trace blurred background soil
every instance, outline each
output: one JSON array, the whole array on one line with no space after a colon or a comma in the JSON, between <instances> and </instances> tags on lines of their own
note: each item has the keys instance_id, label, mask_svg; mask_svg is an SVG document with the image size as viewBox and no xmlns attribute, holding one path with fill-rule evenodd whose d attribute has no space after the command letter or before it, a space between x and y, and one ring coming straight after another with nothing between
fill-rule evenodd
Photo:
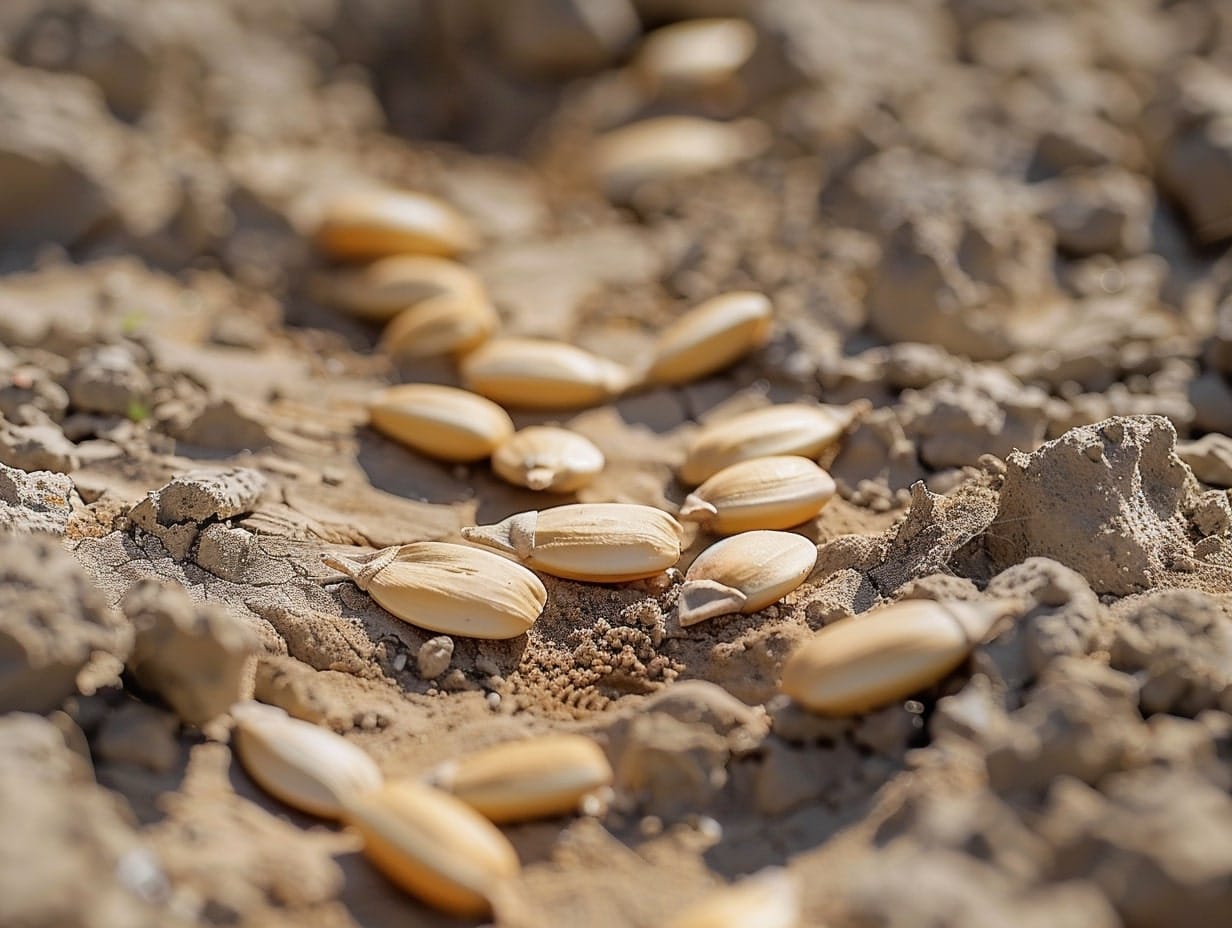
<instances>
[{"instance_id":1,"label":"blurred background soil","mask_svg":"<svg viewBox=\"0 0 1232 928\"><path fill-rule=\"evenodd\" d=\"M616 767L618 800L605 814L507 828L525 867L494 916L500 926L649 926L719 885L776 864L799 878L807 925L1097 928L1232 925L1232 257L1232 5L1214 0L762 0L3 0L0 22L0 693L16 711L0 717L0 923L15 926L324 926L455 925L389 886L359 859L357 840L265 797L232 760L225 726L193 727L133 669L145 619L162 623L188 690L208 701L215 674L257 648L256 696L354 739L391 775L416 774L465 750L543 730L585 731L600 740ZM767 347L721 375L563 416L515 414L517 425L560 420L603 448L609 469L576 498L678 506L685 493L672 474L699 422L801 396L873 405L827 464L841 493L804 532L821 546L811 579L777 607L681 629L669 580L605 587L548 579L549 608L528 635L506 643L454 639L451 653L321 567L320 552L458 537L460 527L555 503L497 480L486 465L442 466L368 430L363 400L390 381L457 381L449 364L392 362L374 350L380 330L315 300L312 228L329 193L370 181L439 195L476 223L485 244L465 261L483 277L508 333L562 338L623 362L645 358L655 332L688 307L730 289L758 289L774 300L778 328ZM1024 611L964 667L922 698L851 720L813 719L775 695L782 660L816 628L896 598L1022 597ZM767 129L760 152L691 177L651 178L610 202L593 172L596 136L660 114L758 120ZM634 64L642 36L684 18L733 15L756 26L756 51L728 80L683 93L648 85Z\"/></svg>"}]
</instances>

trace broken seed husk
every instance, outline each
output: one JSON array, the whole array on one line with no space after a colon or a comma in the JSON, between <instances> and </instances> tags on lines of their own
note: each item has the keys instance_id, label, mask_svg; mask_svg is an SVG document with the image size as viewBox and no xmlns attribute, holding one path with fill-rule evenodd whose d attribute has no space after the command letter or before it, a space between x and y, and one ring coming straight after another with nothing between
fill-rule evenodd
<instances>
[{"instance_id":1,"label":"broken seed husk","mask_svg":"<svg viewBox=\"0 0 1232 928\"><path fill-rule=\"evenodd\" d=\"M657 575L679 561L682 528L672 516L653 507L621 503L583 503L515 514L499 523L462 529L463 538L512 554L529 567L561 578L604 583L623 582Z\"/></svg>"},{"instance_id":2,"label":"broken seed husk","mask_svg":"<svg viewBox=\"0 0 1232 928\"><path fill-rule=\"evenodd\" d=\"M368 402L371 426L383 434L415 450L438 459L455 462L470 462L487 457L515 431L512 420L501 407L485 398L457 388L428 384L405 384L381 390Z\"/></svg>"},{"instance_id":3,"label":"broken seed husk","mask_svg":"<svg viewBox=\"0 0 1232 928\"><path fill-rule=\"evenodd\" d=\"M759 529L787 529L814 518L835 494L835 484L831 477L810 459L797 456L770 456L733 464L714 474L685 499L679 514L681 520L697 522L708 531L718 534L731 534Z\"/></svg>"},{"instance_id":4,"label":"broken seed husk","mask_svg":"<svg viewBox=\"0 0 1232 928\"><path fill-rule=\"evenodd\" d=\"M505 743L450 761L438 768L433 781L497 824L575 813L584 796L611 783L613 773L605 754L594 741L581 735L549 735L541 737Z\"/></svg>"},{"instance_id":5,"label":"broken seed husk","mask_svg":"<svg viewBox=\"0 0 1232 928\"><path fill-rule=\"evenodd\" d=\"M673 92L718 85L731 81L753 52L757 39L756 30L746 21L736 18L709 18L689 20L662 27L649 34L642 43L632 63L633 69L651 90Z\"/></svg>"},{"instance_id":6,"label":"broken seed husk","mask_svg":"<svg viewBox=\"0 0 1232 928\"><path fill-rule=\"evenodd\" d=\"M487 342L466 357L461 366L462 378L467 387L505 406L532 409L566 409L599 405L624 391L632 383L633 375L618 363L565 343L542 339L520 338L501 338Z\"/></svg>"},{"instance_id":7,"label":"broken seed husk","mask_svg":"<svg viewBox=\"0 0 1232 928\"><path fill-rule=\"evenodd\" d=\"M741 461L767 456L792 455L813 458L840 438L859 413L860 406L840 407L793 403L755 409L703 427L696 436L679 471L680 480L689 485L699 484L724 468Z\"/></svg>"},{"instance_id":8,"label":"broken seed husk","mask_svg":"<svg viewBox=\"0 0 1232 928\"><path fill-rule=\"evenodd\" d=\"M377 321L388 321L406 309L428 300L445 295L473 298L485 297L485 291L479 276L463 265L444 258L422 255L399 255L376 261L361 268L340 270L316 276L313 283L314 294L318 299L339 307L356 316Z\"/></svg>"},{"instance_id":9,"label":"broken seed husk","mask_svg":"<svg viewBox=\"0 0 1232 928\"><path fill-rule=\"evenodd\" d=\"M664 928L797 928L801 914L800 890L797 883L784 868L767 868L731 886L717 891L668 920Z\"/></svg>"},{"instance_id":10,"label":"broken seed husk","mask_svg":"<svg viewBox=\"0 0 1232 928\"><path fill-rule=\"evenodd\" d=\"M735 612L752 613L776 602L799 586L813 569L817 555L816 545L804 536L782 531L751 531L726 538L706 549L690 566L679 594L679 618L681 626L688 626L710 618Z\"/></svg>"},{"instance_id":11,"label":"broken seed husk","mask_svg":"<svg viewBox=\"0 0 1232 928\"><path fill-rule=\"evenodd\" d=\"M496 554L466 545L428 541L387 548L371 554L357 557L338 554L323 554L322 561L347 575L389 613L411 624L445 634L495 640L512 638L525 633L542 612L547 600L544 584L530 570Z\"/></svg>"},{"instance_id":12,"label":"broken seed husk","mask_svg":"<svg viewBox=\"0 0 1232 928\"><path fill-rule=\"evenodd\" d=\"M497 474L512 484L538 490L562 493L573 492L591 482L603 469L605 462L602 452L585 437L569 430L550 426L531 426L517 432L498 447L492 455L492 467Z\"/></svg>"},{"instance_id":13,"label":"broken seed husk","mask_svg":"<svg viewBox=\"0 0 1232 928\"><path fill-rule=\"evenodd\" d=\"M382 334L378 347L382 351L396 358L413 358L464 353L484 342L495 332L499 322L495 309L482 293L468 295L446 294L432 298L406 309L390 322Z\"/></svg>"},{"instance_id":14,"label":"broken seed husk","mask_svg":"<svg viewBox=\"0 0 1232 928\"><path fill-rule=\"evenodd\" d=\"M477 247L480 239L471 224L453 207L441 200L422 193L392 189L366 188L341 194L326 203L315 236L318 248L332 257L343 260L372 260L400 254L422 254L448 257Z\"/></svg>"},{"instance_id":15,"label":"broken seed husk","mask_svg":"<svg viewBox=\"0 0 1232 928\"><path fill-rule=\"evenodd\" d=\"M763 344L770 335L773 311L770 301L762 294L749 291L736 291L717 296L688 311L664 330L656 340L653 362L645 377L648 382L666 384L683 384L722 370Z\"/></svg>"},{"instance_id":16,"label":"broken seed husk","mask_svg":"<svg viewBox=\"0 0 1232 928\"><path fill-rule=\"evenodd\" d=\"M837 621L823 628L790 656L783 669L781 690L805 708L820 714L837 716L859 714L897 701L936 684L959 666L1002 617L1012 613L1016 603L1006 600L965 602L959 601L906 600Z\"/></svg>"},{"instance_id":17,"label":"broken seed husk","mask_svg":"<svg viewBox=\"0 0 1232 928\"><path fill-rule=\"evenodd\" d=\"M262 789L288 805L311 814L333 819L340 818L348 798L382 788L383 778L378 766L364 751L332 731L289 716L281 709L253 702L236 704L231 710L236 722L233 744L235 752L245 770Z\"/></svg>"},{"instance_id":18,"label":"broken seed husk","mask_svg":"<svg viewBox=\"0 0 1232 928\"><path fill-rule=\"evenodd\" d=\"M493 895L501 883L517 875L521 867L514 848L494 825L459 800L442 791L411 781L398 781L378 791L358 797L346 808L346 819L363 837L363 852L373 865L401 888L442 911L458 916L481 917L490 913Z\"/></svg>"},{"instance_id":19,"label":"broken seed husk","mask_svg":"<svg viewBox=\"0 0 1232 928\"><path fill-rule=\"evenodd\" d=\"M644 181L694 176L732 165L761 153L769 145L770 135L766 125L752 118L729 123L689 116L662 116L648 119L609 131L596 140L592 155L595 172L606 195L617 200L626 200Z\"/></svg>"}]
</instances>

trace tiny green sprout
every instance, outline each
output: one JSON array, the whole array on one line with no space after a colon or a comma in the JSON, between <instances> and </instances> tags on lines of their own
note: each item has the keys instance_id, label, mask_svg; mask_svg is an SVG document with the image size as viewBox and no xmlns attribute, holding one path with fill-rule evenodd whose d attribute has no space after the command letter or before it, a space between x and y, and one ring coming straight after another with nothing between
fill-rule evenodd
<instances>
[{"instance_id":1,"label":"tiny green sprout","mask_svg":"<svg viewBox=\"0 0 1232 928\"><path fill-rule=\"evenodd\" d=\"M151 411L149 407L146 403L139 399L134 398L129 401L126 411L126 417L133 422L139 423L144 421L149 418Z\"/></svg>"},{"instance_id":2,"label":"tiny green sprout","mask_svg":"<svg viewBox=\"0 0 1232 928\"><path fill-rule=\"evenodd\" d=\"M146 320L145 314L138 310L130 310L121 317L120 324L122 334L130 336L138 332Z\"/></svg>"}]
</instances>

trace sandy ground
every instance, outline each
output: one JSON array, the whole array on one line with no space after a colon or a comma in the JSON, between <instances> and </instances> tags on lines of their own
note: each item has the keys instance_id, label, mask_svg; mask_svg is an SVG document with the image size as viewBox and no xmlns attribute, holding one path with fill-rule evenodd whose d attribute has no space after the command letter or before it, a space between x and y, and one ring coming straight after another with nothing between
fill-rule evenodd
<instances>
[{"instance_id":1,"label":"sandy ground","mask_svg":"<svg viewBox=\"0 0 1232 928\"><path fill-rule=\"evenodd\" d=\"M616 771L616 799L606 812L507 828L525 869L496 905L499 926L649 927L719 886L769 866L786 866L803 891L803 924L838 926L1218 926L1232 915L1232 279L1232 8L1215 0L1077 2L718 0L494 3L394 0L4 0L0 17L0 711L0 835L0 923L10 927L460 925L403 895L362 861L357 838L267 798L233 760L225 714L237 687L338 732L372 754L388 777L413 776L472 748L546 731L584 731L602 744ZM656 330L702 298L739 288L771 296L777 324L770 344L722 375L562 415L513 413L517 425L558 421L593 439L609 459L604 475L574 497L545 497L504 484L486 466L439 465L369 430L364 398L392 381L457 382L449 363L394 362L374 350L380 329L314 300L311 230L322 194L365 178L434 194L454 204L484 235L466 262L484 278L508 333L560 337L622 362L644 360ZM798 397L873 407L826 460L840 494L802 533L819 544L818 566L802 587L768 610L680 627L672 577L610 587L547 579L548 608L526 636L499 643L456 638L448 664L432 660L431 634L395 619L321 564L319 555L459 536L461 527L577 499L678 507L686 491L672 475L699 423ZM917 699L847 721L812 718L776 694L783 660L818 627L896 599L1008 597L1022 608L962 669ZM666 114L759 119L770 131L762 154L691 178L650 180L612 204L591 174L593 138L631 120ZM647 92L627 66L639 33L682 17L744 14L759 34L755 55L722 87L675 96ZM199 704L168 700L141 661L159 663ZM711 541L694 539L681 569Z\"/></svg>"}]
</instances>

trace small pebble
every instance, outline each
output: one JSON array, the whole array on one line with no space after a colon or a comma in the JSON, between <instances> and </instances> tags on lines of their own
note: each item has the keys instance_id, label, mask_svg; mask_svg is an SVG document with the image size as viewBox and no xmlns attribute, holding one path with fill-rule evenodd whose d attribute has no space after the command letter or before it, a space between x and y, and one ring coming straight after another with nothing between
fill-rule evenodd
<instances>
[{"instance_id":1,"label":"small pebble","mask_svg":"<svg viewBox=\"0 0 1232 928\"><path fill-rule=\"evenodd\" d=\"M395 657L392 664L393 668L396 672L401 672L406 667L408 660L406 652L399 652Z\"/></svg>"},{"instance_id":2,"label":"small pebble","mask_svg":"<svg viewBox=\"0 0 1232 928\"><path fill-rule=\"evenodd\" d=\"M639 830L642 835L646 837L653 837L662 833L663 829L663 820L657 816L650 815L642 818L639 824Z\"/></svg>"},{"instance_id":3,"label":"small pebble","mask_svg":"<svg viewBox=\"0 0 1232 928\"><path fill-rule=\"evenodd\" d=\"M445 672L451 662L454 646L452 638L441 635L427 640L421 645L417 654L417 668L419 676L426 680L435 679Z\"/></svg>"},{"instance_id":4,"label":"small pebble","mask_svg":"<svg viewBox=\"0 0 1232 928\"><path fill-rule=\"evenodd\" d=\"M493 692L486 693L486 701L489 708L494 711L498 710L501 704L501 697L499 693Z\"/></svg>"}]
</instances>

